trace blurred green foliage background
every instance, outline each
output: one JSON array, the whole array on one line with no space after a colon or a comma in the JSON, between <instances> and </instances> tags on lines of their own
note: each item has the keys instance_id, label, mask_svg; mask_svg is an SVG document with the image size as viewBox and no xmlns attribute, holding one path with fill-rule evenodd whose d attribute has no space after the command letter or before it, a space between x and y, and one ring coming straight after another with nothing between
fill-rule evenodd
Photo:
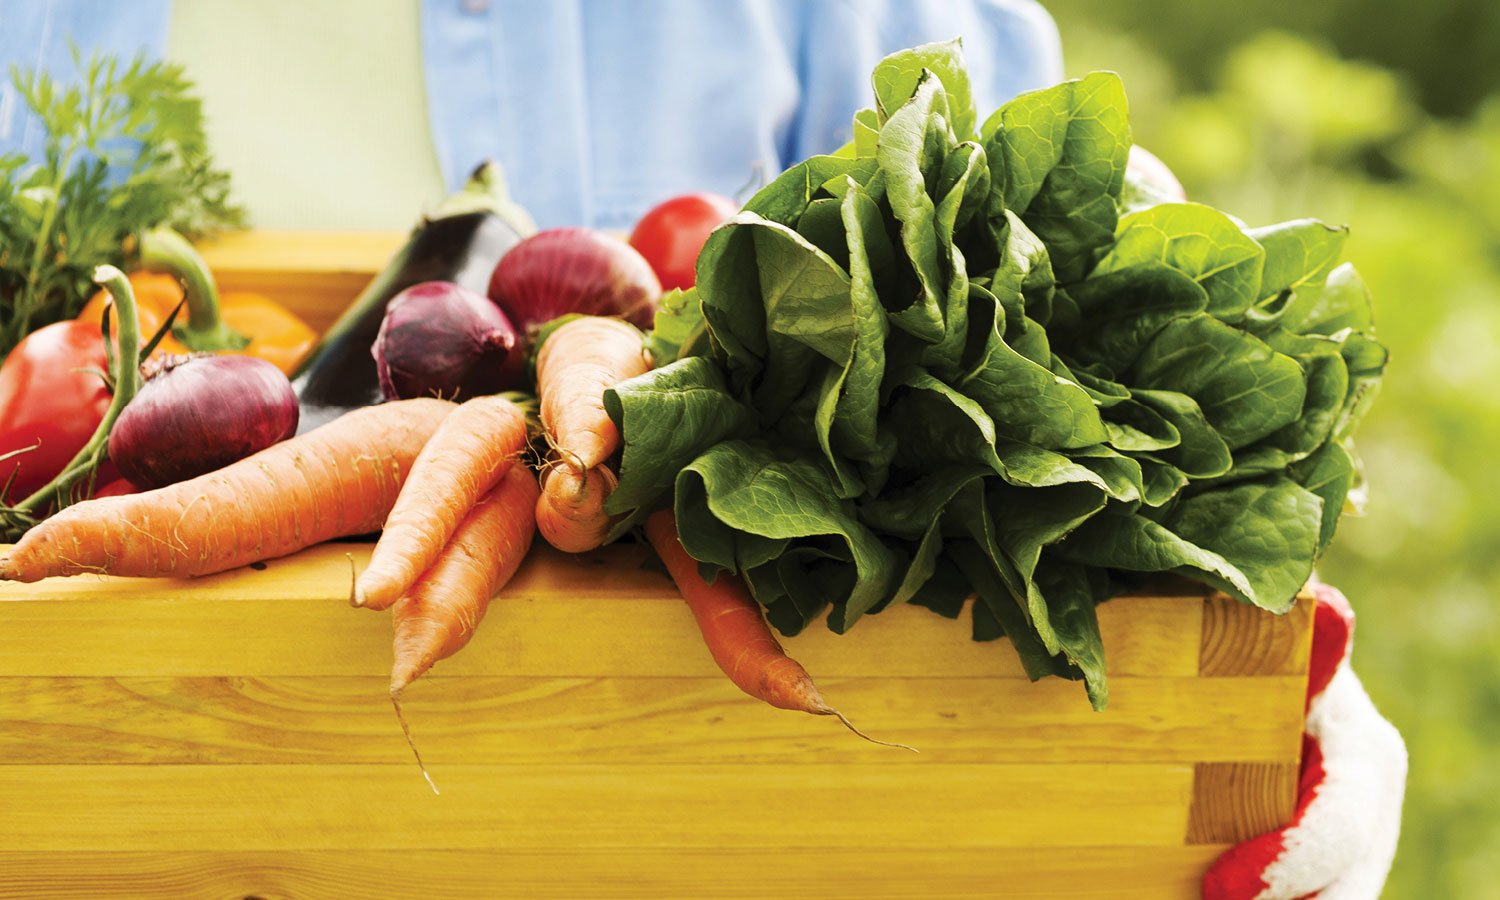
<instances>
[{"instance_id":1,"label":"blurred green foliage background","mask_svg":"<svg viewBox=\"0 0 1500 900\"><path fill-rule=\"evenodd\" d=\"M1352 225L1348 253L1374 292L1379 333L1393 352L1381 395L1358 437L1371 488L1365 517L1346 518L1320 573L1349 596L1358 614L1354 666L1378 705L1409 743L1411 765L1401 844L1386 898L1471 898L1500 896L1500 564L1500 158L1500 3L1442 0L1399 7L1377 0L1227 4L1166 0L1055 0L1048 4L1060 26L1070 76L1105 67L1121 72L1129 93L1136 139L1173 167L1193 198L1227 209L1254 225L1307 215Z\"/></svg>"}]
</instances>

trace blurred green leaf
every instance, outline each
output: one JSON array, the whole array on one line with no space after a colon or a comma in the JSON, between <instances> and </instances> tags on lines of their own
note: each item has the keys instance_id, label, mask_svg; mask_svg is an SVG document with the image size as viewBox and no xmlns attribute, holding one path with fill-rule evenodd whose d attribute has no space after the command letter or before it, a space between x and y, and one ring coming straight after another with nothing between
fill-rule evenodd
<instances>
[{"instance_id":1,"label":"blurred green leaf","mask_svg":"<svg viewBox=\"0 0 1500 900\"><path fill-rule=\"evenodd\" d=\"M1471 117L1439 120L1414 104L1404 85L1413 81L1445 114L1466 108L1500 85L1500 5L1448 0L1393 9L1377 0L1331 0L1323 5L1279 0L1236 6L1179 0L1053 0L1072 72L1119 69L1130 86L1136 137L1175 170L1194 200L1235 210L1257 224L1308 214L1354 226L1345 250L1370 288L1336 271L1328 291L1297 291L1283 323L1320 332L1367 322L1370 293L1391 361L1380 400L1360 429L1360 447L1371 483L1367 517L1348 512L1320 565L1322 576L1346 591L1360 616L1353 662L1376 703L1404 734L1412 759L1402 838L1385 897L1480 897L1496 893L1492 848L1500 845L1500 768L1493 765L1494 747L1500 746L1500 554L1500 469L1493 461L1500 436L1500 170L1500 93L1478 103ZM1374 48L1383 39L1388 56L1424 65L1402 73L1336 57L1322 42L1262 31L1272 19L1322 33L1325 40ZM1314 494L1358 476L1332 443L1292 470ZM1324 509L1319 539L1324 541L1339 510Z\"/></svg>"}]
</instances>

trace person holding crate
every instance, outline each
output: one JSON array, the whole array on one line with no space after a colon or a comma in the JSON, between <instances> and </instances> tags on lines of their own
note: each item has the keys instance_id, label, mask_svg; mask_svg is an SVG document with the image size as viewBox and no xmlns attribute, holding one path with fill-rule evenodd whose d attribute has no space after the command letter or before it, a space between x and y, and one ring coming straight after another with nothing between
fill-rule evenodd
<instances>
[{"instance_id":1,"label":"person holding crate","mask_svg":"<svg viewBox=\"0 0 1500 900\"><path fill-rule=\"evenodd\" d=\"M829 152L848 139L851 115L865 102L865 73L890 50L962 34L982 108L1062 78L1061 48L1054 24L1033 0L966 0L906 4L762 2L528 3L517 0L428 0L420 9L423 72L393 73L395 77L424 78L430 125L430 142L444 180L456 185L477 159L495 155L510 169L516 196L544 224L625 228L658 198L689 190L734 193L754 168L773 173L811 154ZM1212 899L1378 897L1398 837L1406 758L1400 735L1379 715L1348 664L1355 617L1346 599L1333 587L1315 584L1317 606L1299 803L1292 824L1230 849L1207 873L1203 893ZM0 62L68 74L73 67L70 44L82 52L163 55L173 7L167 0L121 4L45 0L0 8ZM0 87L0 150L36 150L45 136L18 111L8 83ZM1130 164L1169 195L1181 190L1165 167L1143 153ZM806 41L816 34L838 34L833 53L807 54Z\"/></svg>"}]
</instances>

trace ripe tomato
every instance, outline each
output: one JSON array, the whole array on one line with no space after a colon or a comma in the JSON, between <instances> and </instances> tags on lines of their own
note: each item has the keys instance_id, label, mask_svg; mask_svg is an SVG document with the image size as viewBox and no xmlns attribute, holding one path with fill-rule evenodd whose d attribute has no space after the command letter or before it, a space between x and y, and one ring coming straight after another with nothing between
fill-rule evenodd
<instances>
[{"instance_id":1,"label":"ripe tomato","mask_svg":"<svg viewBox=\"0 0 1500 900\"><path fill-rule=\"evenodd\" d=\"M93 494L94 499L113 496L121 496L139 493L140 489L124 478L117 477L106 483L100 478L96 479L97 487ZM101 471L105 467L101 466Z\"/></svg>"},{"instance_id":2,"label":"ripe tomato","mask_svg":"<svg viewBox=\"0 0 1500 900\"><path fill-rule=\"evenodd\" d=\"M0 455L23 448L36 447L0 462L0 487L15 473L15 479L6 502L20 502L59 474L91 437L111 402L111 393L98 374L78 369L107 369L99 324L74 320L50 324L25 337L11 352L0 367Z\"/></svg>"},{"instance_id":3,"label":"ripe tomato","mask_svg":"<svg viewBox=\"0 0 1500 900\"><path fill-rule=\"evenodd\" d=\"M712 193L694 193L671 198L651 209L639 220L628 241L650 264L665 290L691 288L695 282L695 268L698 255L712 230L737 212L739 208L731 199Z\"/></svg>"}]
</instances>

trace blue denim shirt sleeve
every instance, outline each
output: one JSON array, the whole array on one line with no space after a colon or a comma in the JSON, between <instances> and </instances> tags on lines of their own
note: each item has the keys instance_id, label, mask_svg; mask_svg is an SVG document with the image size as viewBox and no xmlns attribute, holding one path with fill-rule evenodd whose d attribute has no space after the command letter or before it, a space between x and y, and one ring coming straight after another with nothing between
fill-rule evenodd
<instances>
[{"instance_id":1,"label":"blue denim shirt sleeve","mask_svg":"<svg viewBox=\"0 0 1500 900\"><path fill-rule=\"evenodd\" d=\"M148 58L160 58L165 51L171 0L0 0L0 153L21 152L34 158L41 154L45 135L36 118L28 113L11 83L10 72L13 65L26 70L42 69L63 82L72 81L77 73L73 58L74 46L85 62L92 53L113 54L127 59L141 52Z\"/></svg>"},{"instance_id":2,"label":"blue denim shirt sleeve","mask_svg":"<svg viewBox=\"0 0 1500 900\"><path fill-rule=\"evenodd\" d=\"M1035 0L550 0L423 0L421 19L426 88L433 141L444 178L455 187L480 159L498 157L507 171L513 193L545 227L574 223L627 229L649 205L677 193L704 189L733 196L759 168L769 177L804 157L833 150L848 139L852 114L870 102L869 73L883 55L903 47L962 35L979 108L985 112L1018 93L1061 79L1061 56L1056 27Z\"/></svg>"}]
</instances>

